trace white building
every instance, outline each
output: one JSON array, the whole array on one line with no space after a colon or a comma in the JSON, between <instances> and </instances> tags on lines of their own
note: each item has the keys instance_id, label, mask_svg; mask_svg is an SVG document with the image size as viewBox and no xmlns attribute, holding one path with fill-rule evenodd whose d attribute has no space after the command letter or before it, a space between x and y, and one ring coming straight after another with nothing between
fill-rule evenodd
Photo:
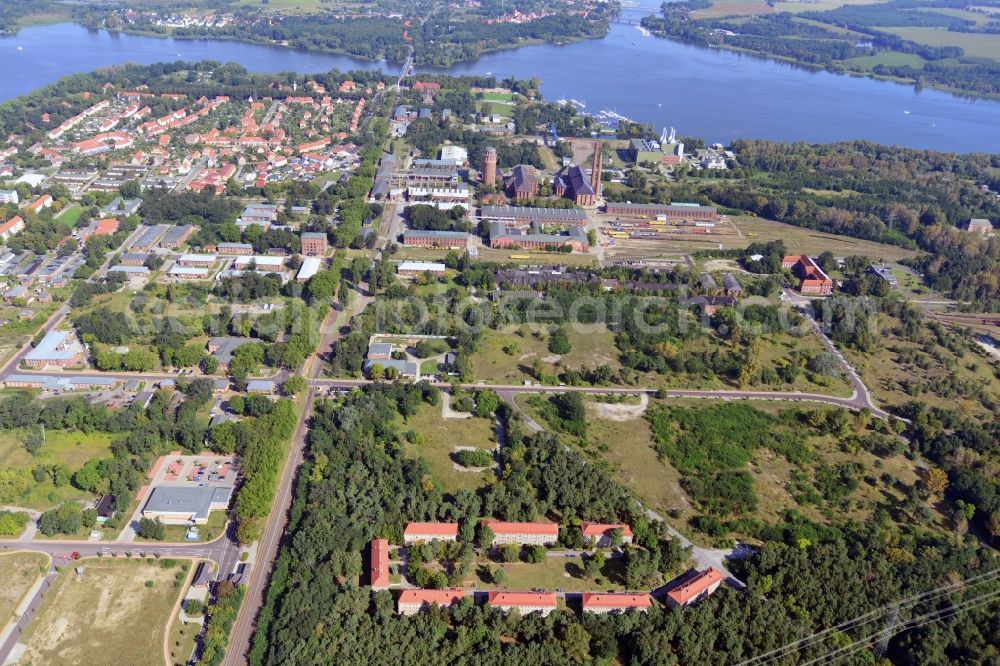
<instances>
[{"instance_id":1,"label":"white building","mask_svg":"<svg viewBox=\"0 0 1000 666\"><path fill-rule=\"evenodd\" d=\"M446 145L441 148L440 155L440 160L452 162L457 166L462 166L468 162L468 151L463 147L455 145Z\"/></svg>"},{"instance_id":2,"label":"white building","mask_svg":"<svg viewBox=\"0 0 1000 666\"><path fill-rule=\"evenodd\" d=\"M17 204L19 203L19 196L16 190L0 190L0 204L6 204L10 203Z\"/></svg>"}]
</instances>

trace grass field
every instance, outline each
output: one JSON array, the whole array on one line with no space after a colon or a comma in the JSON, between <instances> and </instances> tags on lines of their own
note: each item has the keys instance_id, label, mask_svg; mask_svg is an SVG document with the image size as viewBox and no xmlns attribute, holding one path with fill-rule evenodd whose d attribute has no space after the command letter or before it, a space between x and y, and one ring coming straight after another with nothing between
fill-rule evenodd
<instances>
[{"instance_id":1,"label":"grass field","mask_svg":"<svg viewBox=\"0 0 1000 666\"><path fill-rule=\"evenodd\" d=\"M182 571L180 562L165 568L161 560L112 560L86 559L78 563L85 568L81 577L68 567L49 590L41 607L22 639L28 649L20 663L34 665L65 663L85 663L93 666L106 665L162 663L165 630L180 590L175 584L175 576Z\"/></svg>"},{"instance_id":2,"label":"grass field","mask_svg":"<svg viewBox=\"0 0 1000 666\"><path fill-rule=\"evenodd\" d=\"M554 361L558 360L562 366L575 369L582 366L593 367L606 364L615 369L620 367L612 333L603 325L594 331L575 330L571 327L566 327L572 351L560 357L549 352L547 328L539 325L526 325L517 327L512 326L484 337L472 359L474 373L477 379L495 383L519 383L532 378L531 369L536 360L541 360L546 373L557 374Z\"/></svg>"},{"instance_id":3,"label":"grass field","mask_svg":"<svg viewBox=\"0 0 1000 666\"><path fill-rule=\"evenodd\" d=\"M490 420L476 417L461 419L446 419L442 417L441 406L422 404L415 415L399 425L398 431L403 434L411 430L420 433L425 440L419 444L410 444L401 436L401 441L407 455L413 457L422 457L427 463L432 475L445 493L454 493L463 489L474 490L487 484L493 477L493 470L478 472L455 471L451 456L456 446L474 447L491 450L495 445L494 423Z\"/></svg>"},{"instance_id":4,"label":"grass field","mask_svg":"<svg viewBox=\"0 0 1000 666\"><path fill-rule=\"evenodd\" d=\"M89 459L110 455L111 435L99 432L87 433L72 431L46 431L44 444L36 456L31 456L23 446L24 431L9 431L0 433L0 469L17 470L28 483L28 489L20 498L11 498L9 503L34 509L45 510L66 500L79 499L92 499L90 494L68 485L56 488L50 478L40 483L33 480L31 470L40 465L63 464L71 473L81 468Z\"/></svg>"},{"instance_id":5,"label":"grass field","mask_svg":"<svg viewBox=\"0 0 1000 666\"><path fill-rule=\"evenodd\" d=\"M15 610L25 595L47 567L48 559L43 553L21 552L13 553L0 555L0 579L5 582L0 588L0 627L4 626L13 616Z\"/></svg>"},{"instance_id":6,"label":"grass field","mask_svg":"<svg viewBox=\"0 0 1000 666\"><path fill-rule=\"evenodd\" d=\"M996 59L1000 59L1000 35L977 33L963 33L934 28L916 27L887 27L880 30L897 35L905 39L935 47L950 46L955 46L963 48L966 56Z\"/></svg>"},{"instance_id":7,"label":"grass field","mask_svg":"<svg viewBox=\"0 0 1000 666\"><path fill-rule=\"evenodd\" d=\"M965 20L973 21L978 26L983 26L995 19L985 14L956 8L938 7L927 7L915 9L920 12L937 14L959 18Z\"/></svg>"},{"instance_id":8,"label":"grass field","mask_svg":"<svg viewBox=\"0 0 1000 666\"><path fill-rule=\"evenodd\" d=\"M751 242L765 242L782 239L789 253L818 254L828 250L838 256L861 255L893 261L910 257L919 256L920 252L895 246L812 230L757 217L732 217L732 221L744 236L737 242L724 244L731 247L744 247Z\"/></svg>"},{"instance_id":9,"label":"grass field","mask_svg":"<svg viewBox=\"0 0 1000 666\"><path fill-rule=\"evenodd\" d=\"M512 590L527 590L539 588L552 592L560 588L572 592L602 590L614 588L623 589L625 585L623 564L621 560L609 558L599 574L592 578L583 577L584 562L580 556L566 557L548 557L545 563L537 564L521 562L499 564L492 561L489 566L493 569L503 568L506 578L501 586L494 585L483 578L481 567L477 567L463 583L464 586L486 589L493 589L499 587Z\"/></svg>"},{"instance_id":10,"label":"grass field","mask_svg":"<svg viewBox=\"0 0 1000 666\"><path fill-rule=\"evenodd\" d=\"M70 229L74 228L77 221L83 213L84 207L76 206L65 210L61 215L53 219L59 223Z\"/></svg>"}]
</instances>

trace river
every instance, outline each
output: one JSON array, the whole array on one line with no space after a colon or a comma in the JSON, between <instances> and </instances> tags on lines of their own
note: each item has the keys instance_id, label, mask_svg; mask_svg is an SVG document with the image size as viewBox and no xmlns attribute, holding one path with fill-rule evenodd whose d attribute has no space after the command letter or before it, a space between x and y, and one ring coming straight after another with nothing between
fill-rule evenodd
<instances>
[{"instance_id":1,"label":"river","mask_svg":"<svg viewBox=\"0 0 1000 666\"><path fill-rule=\"evenodd\" d=\"M855 139L938 150L1000 152L1000 102L971 98L890 82L812 71L783 63L643 36L635 26L614 24L606 38L561 46L543 45L496 52L443 70L423 69L418 71L540 78L546 99L570 98L585 102L588 111L609 109L657 127L675 126L679 133L725 143L736 138L749 137L791 141L824 142ZM209 59L236 62L253 71L309 73L367 68L395 71L397 66L369 62L347 57L229 41L165 39L91 31L72 23L26 28L15 36L0 39L0 100L14 98L69 74L125 62L148 63L165 61Z\"/></svg>"}]
</instances>

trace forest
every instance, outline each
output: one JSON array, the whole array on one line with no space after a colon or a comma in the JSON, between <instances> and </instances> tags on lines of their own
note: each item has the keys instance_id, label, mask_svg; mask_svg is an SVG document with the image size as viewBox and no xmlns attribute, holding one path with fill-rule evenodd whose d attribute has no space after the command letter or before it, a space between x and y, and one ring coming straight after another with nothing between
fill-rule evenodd
<instances>
[{"instance_id":1,"label":"forest","mask_svg":"<svg viewBox=\"0 0 1000 666\"><path fill-rule=\"evenodd\" d=\"M877 516L865 524L816 525L795 516L770 530L760 551L736 566L736 574L749 584L746 594L727 588L692 608L676 611L657 606L645 615L597 616L560 610L547 618L506 616L466 602L451 611L433 611L412 617L395 616L391 591L374 593L358 582L363 548L369 539L382 536L398 543L406 520L464 520L484 514L517 519L582 516L629 520L642 531L648 530L628 491L543 434L525 436L516 416L500 410L510 430L499 480L477 493L442 494L428 475L423 460L404 457L397 441L397 425L420 401L437 400L433 389L421 386L375 384L335 402L319 402L311 424L308 456L292 513L292 535L279 556L250 657L251 664L298 663L525 663L568 664L588 661L642 664L734 663L781 646L803 636L873 610L902 596L995 569L995 556L970 537L958 541L903 528ZM981 607L891 640L886 655L894 663L989 663L999 656L992 637L998 628L996 615ZM802 647L802 658L818 657L833 648L833 642ZM999 589L991 578L982 587L970 586L965 595Z\"/></svg>"}]
</instances>

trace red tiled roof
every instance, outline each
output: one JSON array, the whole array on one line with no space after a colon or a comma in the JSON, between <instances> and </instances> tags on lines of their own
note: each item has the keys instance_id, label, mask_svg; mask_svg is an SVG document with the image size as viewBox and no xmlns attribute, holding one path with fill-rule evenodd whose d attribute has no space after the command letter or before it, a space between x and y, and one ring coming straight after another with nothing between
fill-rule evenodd
<instances>
[{"instance_id":1,"label":"red tiled roof","mask_svg":"<svg viewBox=\"0 0 1000 666\"><path fill-rule=\"evenodd\" d=\"M414 603L430 605L442 605L446 606L459 603L468 593L462 589L444 589L440 590L426 589L406 589L401 592L398 600L399 604L410 604Z\"/></svg>"},{"instance_id":2,"label":"red tiled roof","mask_svg":"<svg viewBox=\"0 0 1000 666\"><path fill-rule=\"evenodd\" d=\"M711 567L700 572L682 585L672 590L668 593L668 597L679 604L683 604L700 595L717 583L723 580L724 576L718 571Z\"/></svg>"},{"instance_id":3,"label":"red tiled roof","mask_svg":"<svg viewBox=\"0 0 1000 666\"><path fill-rule=\"evenodd\" d=\"M14 215L14 217L0 225L0 233L5 233L15 226L19 223L23 223L23 219L19 216Z\"/></svg>"},{"instance_id":4,"label":"red tiled roof","mask_svg":"<svg viewBox=\"0 0 1000 666\"><path fill-rule=\"evenodd\" d=\"M388 556L389 544L387 540L383 539L374 539L370 545L370 561L369 578L371 587L376 587L387 588L390 582L389 573Z\"/></svg>"},{"instance_id":5,"label":"red tiled roof","mask_svg":"<svg viewBox=\"0 0 1000 666\"><path fill-rule=\"evenodd\" d=\"M99 221L95 228L94 235L110 235L115 233L119 226L119 220L112 218L107 218Z\"/></svg>"},{"instance_id":6,"label":"red tiled roof","mask_svg":"<svg viewBox=\"0 0 1000 666\"><path fill-rule=\"evenodd\" d=\"M457 537L458 523L436 522L412 522L408 523L404 531L404 536L438 536Z\"/></svg>"},{"instance_id":7,"label":"red tiled roof","mask_svg":"<svg viewBox=\"0 0 1000 666\"><path fill-rule=\"evenodd\" d=\"M495 590L490 592L488 598L489 604L495 606L547 606L556 607L557 603L557 595L553 593L513 592Z\"/></svg>"},{"instance_id":8,"label":"red tiled roof","mask_svg":"<svg viewBox=\"0 0 1000 666\"><path fill-rule=\"evenodd\" d=\"M491 529L494 534L534 534L558 536L558 524L550 522L509 522L490 520L486 520L485 525Z\"/></svg>"},{"instance_id":9,"label":"red tiled roof","mask_svg":"<svg viewBox=\"0 0 1000 666\"><path fill-rule=\"evenodd\" d=\"M634 536L628 524L608 524L585 522L581 522L580 526L584 537L593 537L598 538L616 529L621 529L622 536L629 537Z\"/></svg>"},{"instance_id":10,"label":"red tiled roof","mask_svg":"<svg viewBox=\"0 0 1000 666\"><path fill-rule=\"evenodd\" d=\"M582 593L582 606L584 610L591 608L620 608L624 609L635 608L649 608L652 603L648 594L604 593Z\"/></svg>"}]
</instances>

